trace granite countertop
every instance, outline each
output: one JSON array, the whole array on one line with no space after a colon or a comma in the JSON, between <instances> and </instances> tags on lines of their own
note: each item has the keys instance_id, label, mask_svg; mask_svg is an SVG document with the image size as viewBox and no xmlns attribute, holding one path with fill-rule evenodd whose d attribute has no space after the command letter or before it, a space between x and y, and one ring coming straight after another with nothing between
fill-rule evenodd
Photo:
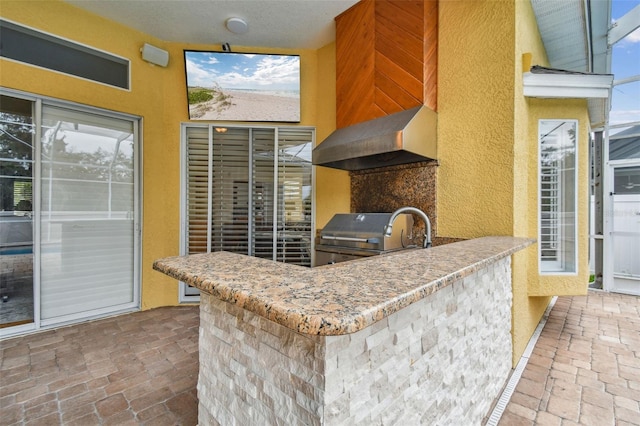
<instances>
[{"instance_id":1,"label":"granite countertop","mask_svg":"<svg viewBox=\"0 0 640 426\"><path fill-rule=\"evenodd\" d=\"M426 249L407 250L384 256L376 256L314 268L309 268L226 252L218 252L166 258L157 260L153 264L154 269L191 285L222 300L239 306L300 333L319 335L340 335L356 332L486 266L534 243L531 239L508 237L483 237Z\"/></svg>"}]
</instances>

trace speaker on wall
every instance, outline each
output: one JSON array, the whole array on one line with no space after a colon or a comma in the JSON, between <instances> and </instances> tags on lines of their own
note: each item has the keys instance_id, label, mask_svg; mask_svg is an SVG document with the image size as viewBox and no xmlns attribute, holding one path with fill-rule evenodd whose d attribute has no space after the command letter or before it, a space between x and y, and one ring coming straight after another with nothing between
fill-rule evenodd
<instances>
[{"instance_id":1,"label":"speaker on wall","mask_svg":"<svg viewBox=\"0 0 640 426\"><path fill-rule=\"evenodd\" d=\"M161 49L146 43L145 43L141 49L142 59L153 64L165 67L168 65L169 59L169 55L167 51Z\"/></svg>"}]
</instances>

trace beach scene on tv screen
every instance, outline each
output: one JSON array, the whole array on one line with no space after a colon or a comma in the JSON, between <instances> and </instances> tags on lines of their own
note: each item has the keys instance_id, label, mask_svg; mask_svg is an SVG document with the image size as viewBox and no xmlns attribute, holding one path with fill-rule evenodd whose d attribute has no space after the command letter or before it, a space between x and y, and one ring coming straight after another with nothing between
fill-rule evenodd
<instances>
[{"instance_id":1,"label":"beach scene on tv screen","mask_svg":"<svg viewBox=\"0 0 640 426\"><path fill-rule=\"evenodd\" d=\"M296 55L282 55L192 51L185 51L185 60L190 120L257 121L300 122L300 57Z\"/></svg>"}]
</instances>

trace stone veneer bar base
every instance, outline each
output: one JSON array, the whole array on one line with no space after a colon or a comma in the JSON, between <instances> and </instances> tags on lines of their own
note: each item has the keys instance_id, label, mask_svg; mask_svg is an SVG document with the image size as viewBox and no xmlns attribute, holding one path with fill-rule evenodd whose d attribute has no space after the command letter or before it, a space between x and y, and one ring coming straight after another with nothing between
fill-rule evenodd
<instances>
[{"instance_id":1,"label":"stone veneer bar base","mask_svg":"<svg viewBox=\"0 0 640 426\"><path fill-rule=\"evenodd\" d=\"M234 305L203 293L201 301L200 350L200 372L198 387L200 425L242 425L303 424L307 425L404 424L480 424L506 381L511 370L511 277L510 256L493 263L362 330L352 334L333 336L318 336L298 333Z\"/></svg>"}]
</instances>

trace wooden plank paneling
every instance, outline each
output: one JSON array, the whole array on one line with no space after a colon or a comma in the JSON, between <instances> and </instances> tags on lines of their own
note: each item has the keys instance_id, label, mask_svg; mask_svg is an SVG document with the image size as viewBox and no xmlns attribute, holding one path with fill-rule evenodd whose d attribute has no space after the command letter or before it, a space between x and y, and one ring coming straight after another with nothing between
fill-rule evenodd
<instances>
[{"instance_id":1,"label":"wooden plank paneling","mask_svg":"<svg viewBox=\"0 0 640 426\"><path fill-rule=\"evenodd\" d=\"M336 122L338 129L364 120L360 118L368 116L374 103L374 90L375 20L374 0L365 0L358 3L340 15L336 19L336 85Z\"/></svg>"},{"instance_id":2,"label":"wooden plank paneling","mask_svg":"<svg viewBox=\"0 0 640 426\"><path fill-rule=\"evenodd\" d=\"M437 94L437 19L438 15L437 0L362 0L336 18L337 100L337 124L338 128L368 120L423 104L436 110Z\"/></svg>"},{"instance_id":3,"label":"wooden plank paneling","mask_svg":"<svg viewBox=\"0 0 640 426\"><path fill-rule=\"evenodd\" d=\"M395 48L416 61L422 62L423 58L423 48L422 35L407 35L402 31L398 31L397 27L386 22L390 20L377 14L378 21L376 27L376 31L377 37L376 42L384 41L392 44ZM407 43L407 38L412 37L413 39L411 43Z\"/></svg>"},{"instance_id":4,"label":"wooden plank paneling","mask_svg":"<svg viewBox=\"0 0 640 426\"><path fill-rule=\"evenodd\" d=\"M422 73L417 77L412 75L400 66L382 55L376 54L375 86L385 91L390 90L388 94L390 97L399 96L404 96L404 94L396 93L395 87L403 92L412 96L415 102L414 106L422 104L422 99L424 91L422 80ZM393 82L393 86L379 87L385 81Z\"/></svg>"},{"instance_id":5,"label":"wooden plank paneling","mask_svg":"<svg viewBox=\"0 0 640 426\"><path fill-rule=\"evenodd\" d=\"M404 48L409 43L404 43L404 46L397 45L391 40L381 36L377 31L376 46L376 55L384 56L388 60L394 63L406 73L412 76L421 82L423 78L423 48L421 40L415 40L411 45L412 49L421 53L417 56L413 56ZM379 65L376 62L376 67Z\"/></svg>"},{"instance_id":6,"label":"wooden plank paneling","mask_svg":"<svg viewBox=\"0 0 640 426\"><path fill-rule=\"evenodd\" d=\"M376 11L375 72L376 97L374 102L382 101L386 98L394 99L398 105L397 109L387 111L388 106L378 105L389 114L423 104L424 91L423 78L424 78L422 54L414 58L407 52L418 51L423 51L423 0L403 0L401 1L376 1ZM389 32L400 34L402 37L395 37L393 42L386 38ZM380 94L385 93L384 98Z\"/></svg>"},{"instance_id":7,"label":"wooden plank paneling","mask_svg":"<svg viewBox=\"0 0 640 426\"><path fill-rule=\"evenodd\" d=\"M437 112L437 72L438 40L438 0L428 0L424 2L424 35L423 39L424 53L424 76L423 80L424 84L424 105Z\"/></svg>"},{"instance_id":8,"label":"wooden plank paneling","mask_svg":"<svg viewBox=\"0 0 640 426\"><path fill-rule=\"evenodd\" d=\"M413 36L420 40L422 39L424 27L423 25L424 19L424 0L376 0L375 10L376 16L376 28L380 24L391 25L404 36Z\"/></svg>"},{"instance_id":9,"label":"wooden plank paneling","mask_svg":"<svg viewBox=\"0 0 640 426\"><path fill-rule=\"evenodd\" d=\"M403 109L399 103L397 98L393 99L388 96L387 93L380 90L377 87L375 90L375 102L376 106L380 109L379 116L383 116L391 114L395 112L401 111Z\"/></svg>"},{"instance_id":10,"label":"wooden plank paneling","mask_svg":"<svg viewBox=\"0 0 640 426\"><path fill-rule=\"evenodd\" d=\"M384 93L386 97L393 99L398 106L398 109L388 110L384 109L380 104L379 107L389 114L408 109L423 104L413 94L405 90L405 87L400 86L394 81L390 79L384 74L380 73L376 73L376 103L380 98L379 94Z\"/></svg>"}]
</instances>

